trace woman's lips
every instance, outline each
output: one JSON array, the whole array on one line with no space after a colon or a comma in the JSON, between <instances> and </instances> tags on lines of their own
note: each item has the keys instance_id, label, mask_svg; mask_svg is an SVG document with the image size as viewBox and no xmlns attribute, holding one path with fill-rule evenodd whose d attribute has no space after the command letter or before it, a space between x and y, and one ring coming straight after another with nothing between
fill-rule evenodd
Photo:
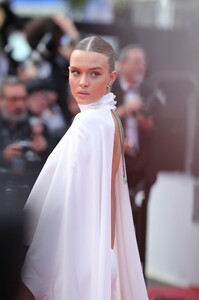
<instances>
[{"instance_id":1,"label":"woman's lips","mask_svg":"<svg viewBox=\"0 0 199 300\"><path fill-rule=\"evenodd\" d=\"M77 93L79 97L80 96L86 96L91 95L89 93L84 91L81 91Z\"/></svg>"}]
</instances>

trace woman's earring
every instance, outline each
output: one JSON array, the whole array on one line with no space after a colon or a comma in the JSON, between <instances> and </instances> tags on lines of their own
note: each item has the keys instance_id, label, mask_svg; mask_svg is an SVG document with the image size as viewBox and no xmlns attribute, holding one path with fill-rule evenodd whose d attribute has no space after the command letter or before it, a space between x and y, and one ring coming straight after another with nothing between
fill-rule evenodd
<instances>
[{"instance_id":1,"label":"woman's earring","mask_svg":"<svg viewBox=\"0 0 199 300\"><path fill-rule=\"evenodd\" d=\"M107 83L107 88L110 89L112 88L112 84L110 82L108 85Z\"/></svg>"}]
</instances>

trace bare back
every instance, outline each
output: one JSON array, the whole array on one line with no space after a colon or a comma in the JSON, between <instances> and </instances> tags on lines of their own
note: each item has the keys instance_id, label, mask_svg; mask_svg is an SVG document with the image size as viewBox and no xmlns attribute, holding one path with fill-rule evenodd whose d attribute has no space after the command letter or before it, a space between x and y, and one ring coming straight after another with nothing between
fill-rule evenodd
<instances>
[{"instance_id":1,"label":"bare back","mask_svg":"<svg viewBox=\"0 0 199 300\"><path fill-rule=\"evenodd\" d=\"M120 131L119 124L115 115L116 114L112 112L112 114L115 126L114 143L113 152L112 167L112 171L111 190L111 245L112 249L114 245L115 233L115 229L116 211L116 204L115 185L115 178L118 170L121 157L121 150Z\"/></svg>"}]
</instances>

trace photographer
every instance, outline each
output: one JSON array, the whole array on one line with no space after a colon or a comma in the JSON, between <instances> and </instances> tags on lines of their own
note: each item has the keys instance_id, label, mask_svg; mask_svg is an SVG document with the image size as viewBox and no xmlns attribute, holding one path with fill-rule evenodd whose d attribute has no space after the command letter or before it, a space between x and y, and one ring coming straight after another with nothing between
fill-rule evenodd
<instances>
[{"instance_id":1,"label":"photographer","mask_svg":"<svg viewBox=\"0 0 199 300\"><path fill-rule=\"evenodd\" d=\"M124 126L125 140L125 153L128 181L130 188L136 188L139 183L142 182L144 186L145 193L149 194L150 189L156 179L156 169L154 157L154 136L156 125L156 117L158 114L160 108L165 100L163 95L154 82L150 82L146 77L147 67L146 53L142 47L138 45L131 44L126 46L120 51L118 64L119 70L119 76L113 90L117 96L117 105L118 103L117 114L122 120Z\"/></svg>"},{"instance_id":2,"label":"photographer","mask_svg":"<svg viewBox=\"0 0 199 300\"><path fill-rule=\"evenodd\" d=\"M19 75L26 80L37 79L51 79L56 86L57 94L57 102L68 126L71 124L72 116L68 107L68 94L67 79L64 73L67 71L68 61L71 52L79 37L79 33L71 19L68 18L61 15L57 15L52 18L50 17L39 18L33 19L27 22L24 30L28 43L32 50L32 53L27 61L18 68Z\"/></svg>"},{"instance_id":3,"label":"photographer","mask_svg":"<svg viewBox=\"0 0 199 300\"><path fill-rule=\"evenodd\" d=\"M20 32L22 33L23 28L25 23L24 19L17 16L12 10L10 6L11 1L7 0L0 0L0 55L0 81L7 74L16 74L16 70L18 66L18 61L15 60L13 56L13 52L14 48L18 48L16 46L16 38L14 43L11 43L11 40L13 40L14 35ZM24 48L23 48L21 52L24 52Z\"/></svg>"},{"instance_id":4,"label":"photographer","mask_svg":"<svg viewBox=\"0 0 199 300\"><path fill-rule=\"evenodd\" d=\"M1 142L0 147L0 163L2 182L4 182L5 188L6 190L10 186L16 190L22 186L26 185L30 190L36 178L48 155L48 143L45 137L41 135L37 135L33 134L27 111L27 92L24 83L15 77L7 77L1 85L0 92L0 138Z\"/></svg>"},{"instance_id":5,"label":"photographer","mask_svg":"<svg viewBox=\"0 0 199 300\"><path fill-rule=\"evenodd\" d=\"M138 45L129 44L120 51L118 66L119 68L119 77L112 91L117 95L117 105L118 103L117 114L121 118L124 128L124 149L128 182L132 212L135 226L135 230L138 243L139 252L143 269L145 273L146 240L147 224L147 209L150 192L152 186L156 180L157 171L155 155L157 150L156 131L158 126L157 122L160 108L165 102L165 97L155 82L146 78L147 68L147 64L145 51ZM138 197L138 192L142 193Z\"/></svg>"},{"instance_id":6,"label":"photographer","mask_svg":"<svg viewBox=\"0 0 199 300\"><path fill-rule=\"evenodd\" d=\"M35 79L33 80L29 80L26 85L28 92L27 104L30 122L33 134L35 132L37 137L39 132L45 137L48 142L49 153L51 152L63 136L68 128L65 120L61 110L57 103L58 93L56 87L53 80L47 79Z\"/></svg>"}]
</instances>

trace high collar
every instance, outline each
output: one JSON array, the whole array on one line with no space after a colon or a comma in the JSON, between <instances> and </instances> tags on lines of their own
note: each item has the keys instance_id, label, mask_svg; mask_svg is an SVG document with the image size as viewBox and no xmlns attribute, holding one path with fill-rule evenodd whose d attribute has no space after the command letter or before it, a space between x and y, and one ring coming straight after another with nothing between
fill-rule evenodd
<instances>
[{"instance_id":1,"label":"high collar","mask_svg":"<svg viewBox=\"0 0 199 300\"><path fill-rule=\"evenodd\" d=\"M110 109L116 109L116 101L114 100L116 96L112 93L108 93L101 98L95 102L88 104L78 104L79 107L81 111L85 111L91 109L99 109L103 107L106 107Z\"/></svg>"}]
</instances>

